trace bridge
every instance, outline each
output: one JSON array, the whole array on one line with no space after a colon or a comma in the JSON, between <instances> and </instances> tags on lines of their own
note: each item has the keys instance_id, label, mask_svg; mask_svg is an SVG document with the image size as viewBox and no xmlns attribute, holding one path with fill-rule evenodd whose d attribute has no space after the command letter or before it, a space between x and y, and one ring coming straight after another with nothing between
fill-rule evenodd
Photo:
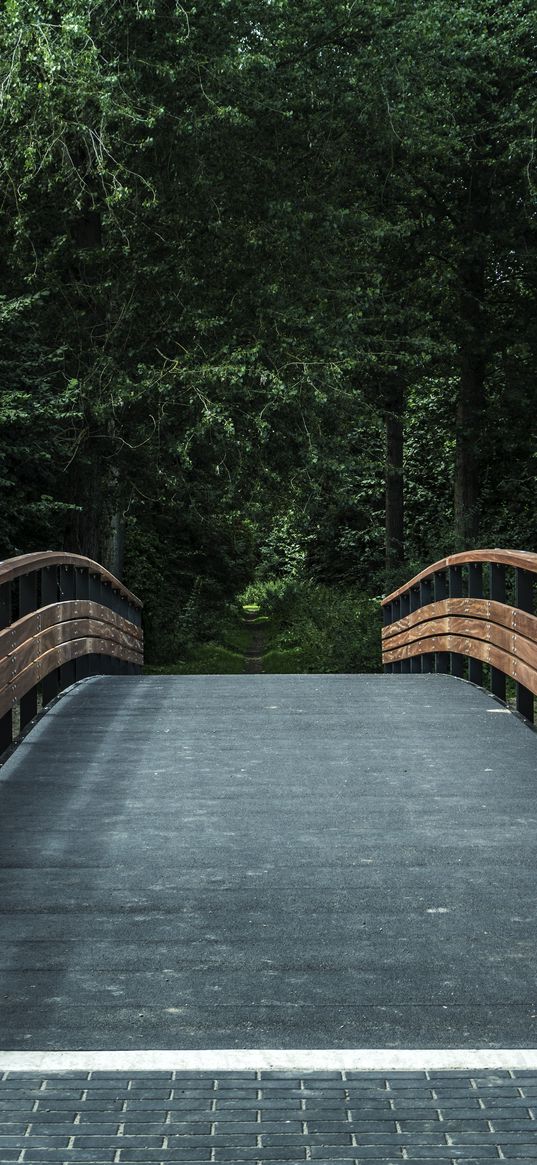
<instances>
[{"instance_id":1,"label":"bridge","mask_svg":"<svg viewBox=\"0 0 537 1165\"><path fill-rule=\"evenodd\" d=\"M531 728L537 683L537 620L532 607L537 555L489 549L450 557L430 567L384 600L383 675L143 676L142 603L101 566L77 555L31 554L0 564L0 727L4 761L0 774L0 1163L6 1161L368 1160L537 1161L535 1109L537 1081L537 878L536 737Z\"/></svg>"}]
</instances>

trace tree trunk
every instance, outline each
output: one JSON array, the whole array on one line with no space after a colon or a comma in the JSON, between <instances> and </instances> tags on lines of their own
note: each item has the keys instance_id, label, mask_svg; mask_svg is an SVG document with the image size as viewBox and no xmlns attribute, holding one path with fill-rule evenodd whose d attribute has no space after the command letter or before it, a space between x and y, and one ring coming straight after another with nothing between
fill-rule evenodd
<instances>
[{"instance_id":1,"label":"tree trunk","mask_svg":"<svg viewBox=\"0 0 537 1165\"><path fill-rule=\"evenodd\" d=\"M386 517L385 528L386 572L388 583L404 563L404 487L403 464L404 439L403 426L403 394L401 393L397 408L386 412Z\"/></svg>"},{"instance_id":2,"label":"tree trunk","mask_svg":"<svg viewBox=\"0 0 537 1165\"><path fill-rule=\"evenodd\" d=\"M84 449L73 462L68 471L66 482L66 497L74 506L65 519L63 533L63 548L69 552L82 554L100 562L103 512L107 500L103 494L102 467L96 451Z\"/></svg>"},{"instance_id":3,"label":"tree trunk","mask_svg":"<svg viewBox=\"0 0 537 1165\"><path fill-rule=\"evenodd\" d=\"M490 228L490 193L489 178L484 164L477 158L470 172L468 182L468 207L461 240L459 319L458 324L459 362L460 371L456 418L456 434L454 500L454 550L473 549L479 539L480 525L480 507L483 430L486 412L485 381L490 347L485 310L487 241Z\"/></svg>"},{"instance_id":4,"label":"tree trunk","mask_svg":"<svg viewBox=\"0 0 537 1165\"><path fill-rule=\"evenodd\" d=\"M101 561L116 578L122 580L124 568L125 536L125 521L119 471L116 465L108 466L107 495L109 500L107 509L102 514L102 538ZM114 431L110 425L110 432Z\"/></svg>"},{"instance_id":5,"label":"tree trunk","mask_svg":"<svg viewBox=\"0 0 537 1165\"><path fill-rule=\"evenodd\" d=\"M485 377L486 363L483 355L475 347L465 347L461 354L461 367L457 407L454 494L454 535L455 551L474 548L479 538L480 521L481 457L482 432L485 413Z\"/></svg>"},{"instance_id":6,"label":"tree trunk","mask_svg":"<svg viewBox=\"0 0 537 1165\"><path fill-rule=\"evenodd\" d=\"M108 548L111 540L109 530L112 504L108 487L110 445L98 436L101 422L95 420L92 399L94 391L94 367L99 359L106 318L106 307L100 286L102 274L102 216L99 207L100 192L96 178L87 172L88 160L81 144L73 156L80 173L85 174L85 188L79 213L70 224L72 248L71 261L66 273L67 280L66 295L79 321L78 336L79 350L72 353L72 375L80 381L83 417L80 422L84 436L78 443L66 476L67 498L77 506L67 517L64 528L64 548L87 556L103 563L103 546Z\"/></svg>"}]
</instances>

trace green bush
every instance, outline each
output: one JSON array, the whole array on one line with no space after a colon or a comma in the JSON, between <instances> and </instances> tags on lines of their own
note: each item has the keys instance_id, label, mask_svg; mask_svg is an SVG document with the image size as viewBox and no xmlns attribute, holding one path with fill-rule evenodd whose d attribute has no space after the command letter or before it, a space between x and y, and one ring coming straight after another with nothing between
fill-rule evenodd
<instances>
[{"instance_id":1,"label":"green bush","mask_svg":"<svg viewBox=\"0 0 537 1165\"><path fill-rule=\"evenodd\" d=\"M303 657L300 647L288 650L271 650L264 655L263 660L263 671L267 674L299 674L306 670L303 664Z\"/></svg>"},{"instance_id":2,"label":"green bush","mask_svg":"<svg viewBox=\"0 0 537 1165\"><path fill-rule=\"evenodd\" d=\"M318 673L353 672L374 672L380 670L381 624L380 602L365 596L353 589L338 589L296 578L263 580L250 584L240 596L241 603L258 603L263 613L269 616L266 637L265 671L288 671Z\"/></svg>"},{"instance_id":3,"label":"green bush","mask_svg":"<svg viewBox=\"0 0 537 1165\"><path fill-rule=\"evenodd\" d=\"M244 669L244 660L243 655L227 649L215 643L211 642L197 645L188 652L186 658L174 664L159 666L148 666L144 668L145 674L158 674L177 675L200 674L206 675L221 674L241 674Z\"/></svg>"}]
</instances>

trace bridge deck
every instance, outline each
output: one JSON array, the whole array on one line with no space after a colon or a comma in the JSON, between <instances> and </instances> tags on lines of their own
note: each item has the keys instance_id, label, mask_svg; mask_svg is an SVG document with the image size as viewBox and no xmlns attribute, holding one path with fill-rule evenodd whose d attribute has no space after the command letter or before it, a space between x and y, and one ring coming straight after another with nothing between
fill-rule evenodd
<instances>
[{"instance_id":1,"label":"bridge deck","mask_svg":"<svg viewBox=\"0 0 537 1165\"><path fill-rule=\"evenodd\" d=\"M5 1049L198 1048L537 1047L537 871L536 736L483 692L447 676L108 677L87 681L66 693L33 730L2 769L0 784L0 1046Z\"/></svg>"}]
</instances>

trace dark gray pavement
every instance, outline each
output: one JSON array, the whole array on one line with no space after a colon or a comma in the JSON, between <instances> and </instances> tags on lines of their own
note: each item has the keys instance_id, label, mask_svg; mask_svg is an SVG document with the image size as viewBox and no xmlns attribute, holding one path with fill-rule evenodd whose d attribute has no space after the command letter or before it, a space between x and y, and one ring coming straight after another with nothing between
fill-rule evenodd
<instances>
[{"instance_id":1,"label":"dark gray pavement","mask_svg":"<svg viewBox=\"0 0 537 1165\"><path fill-rule=\"evenodd\" d=\"M436 1073L318 1073L305 1076L254 1071L242 1073L86 1073L25 1076L14 1072L0 1082L0 1164L19 1161L25 1164L89 1162L94 1165L116 1162L167 1165L192 1162L267 1162L315 1162L395 1165L405 1160L428 1165L488 1165L502 1160L520 1165L537 1163L537 1074L528 1072Z\"/></svg>"},{"instance_id":2,"label":"dark gray pavement","mask_svg":"<svg viewBox=\"0 0 537 1165\"><path fill-rule=\"evenodd\" d=\"M458 680L439 676L262 676L222 677L106 677L85 682L62 696L0 771L0 1047L4 1049L239 1048L537 1047L537 736L485 693Z\"/></svg>"}]
</instances>

